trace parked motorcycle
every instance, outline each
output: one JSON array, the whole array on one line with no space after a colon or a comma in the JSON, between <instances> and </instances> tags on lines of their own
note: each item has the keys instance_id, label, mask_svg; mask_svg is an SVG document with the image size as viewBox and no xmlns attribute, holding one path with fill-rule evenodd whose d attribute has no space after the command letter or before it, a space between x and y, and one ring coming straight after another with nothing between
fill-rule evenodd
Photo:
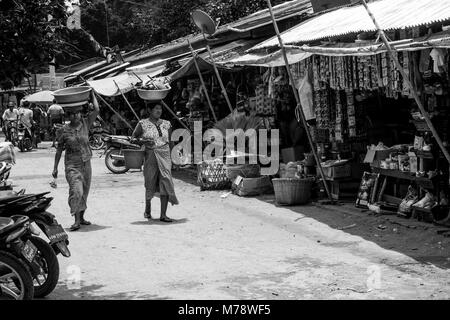
<instances>
[{"instance_id":1,"label":"parked motorcycle","mask_svg":"<svg viewBox=\"0 0 450 320\"><path fill-rule=\"evenodd\" d=\"M89 143L92 150L99 150L103 149L106 145L104 140L102 139L110 132L108 132L104 129L99 121L95 121L89 133Z\"/></svg>"},{"instance_id":2,"label":"parked motorcycle","mask_svg":"<svg viewBox=\"0 0 450 320\"><path fill-rule=\"evenodd\" d=\"M31 131L23 122L19 122L17 126L17 142L16 146L20 149L21 152L30 151L33 149L33 140L32 136Z\"/></svg>"},{"instance_id":3,"label":"parked motorcycle","mask_svg":"<svg viewBox=\"0 0 450 320\"><path fill-rule=\"evenodd\" d=\"M106 145L105 152L101 155L105 157L105 165L112 173L117 174L122 174L127 172L128 170L125 165L125 160L123 150L129 149L136 150L140 150L141 146L137 144L131 143L131 137L125 136L120 136L106 135L103 139Z\"/></svg>"},{"instance_id":4,"label":"parked motorcycle","mask_svg":"<svg viewBox=\"0 0 450 320\"><path fill-rule=\"evenodd\" d=\"M44 240L38 237L41 232L35 223L31 222L28 217L20 215L14 215L9 218L12 222L7 223L7 225L0 234L0 251L8 252L23 261L26 265L33 279L34 297L43 298L53 291L57 284L59 279L59 264L55 253L50 245ZM20 287L20 281L16 281L16 286Z\"/></svg>"},{"instance_id":5,"label":"parked motorcycle","mask_svg":"<svg viewBox=\"0 0 450 320\"><path fill-rule=\"evenodd\" d=\"M0 300L31 300L34 296L33 278L26 265L23 261L12 254L4 251L0 251ZM0 235L3 234L3 230L8 227L14 222L10 219L3 221L0 218Z\"/></svg>"}]
</instances>

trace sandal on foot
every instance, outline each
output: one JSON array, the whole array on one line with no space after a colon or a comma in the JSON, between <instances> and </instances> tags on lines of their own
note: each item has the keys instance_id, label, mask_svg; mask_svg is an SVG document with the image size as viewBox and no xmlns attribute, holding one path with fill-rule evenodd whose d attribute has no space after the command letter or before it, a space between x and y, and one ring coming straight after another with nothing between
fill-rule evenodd
<instances>
[{"instance_id":1,"label":"sandal on foot","mask_svg":"<svg viewBox=\"0 0 450 320\"><path fill-rule=\"evenodd\" d=\"M169 223L173 222L173 219L167 217L163 217L159 219L161 220L160 221Z\"/></svg>"},{"instance_id":2,"label":"sandal on foot","mask_svg":"<svg viewBox=\"0 0 450 320\"><path fill-rule=\"evenodd\" d=\"M81 226L79 225L81 224L76 224L72 225L69 229L69 231L73 231L71 232L79 230Z\"/></svg>"},{"instance_id":3,"label":"sandal on foot","mask_svg":"<svg viewBox=\"0 0 450 320\"><path fill-rule=\"evenodd\" d=\"M90 221L84 220L79 223L82 225L91 225L92 223Z\"/></svg>"}]
</instances>

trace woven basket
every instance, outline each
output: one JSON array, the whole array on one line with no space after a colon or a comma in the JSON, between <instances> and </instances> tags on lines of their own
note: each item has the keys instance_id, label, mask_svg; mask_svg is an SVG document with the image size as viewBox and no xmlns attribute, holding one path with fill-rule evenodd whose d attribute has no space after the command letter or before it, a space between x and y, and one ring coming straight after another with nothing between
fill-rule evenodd
<instances>
[{"instance_id":1,"label":"woven basket","mask_svg":"<svg viewBox=\"0 0 450 320\"><path fill-rule=\"evenodd\" d=\"M274 188L276 202L281 205L293 205L304 204L310 201L311 196L311 192L314 180L313 178L307 179L285 178L277 178L272 180Z\"/></svg>"},{"instance_id":2,"label":"woven basket","mask_svg":"<svg viewBox=\"0 0 450 320\"><path fill-rule=\"evenodd\" d=\"M206 190L223 190L231 188L231 181L228 179L224 163L216 161L203 161L197 165L198 171L198 177L197 181L200 187L201 191Z\"/></svg>"},{"instance_id":3,"label":"woven basket","mask_svg":"<svg viewBox=\"0 0 450 320\"><path fill-rule=\"evenodd\" d=\"M239 176L246 178L256 178L261 176L261 169L260 165L256 164L239 164L235 165L227 165L226 168L226 172L227 176L230 181L233 181Z\"/></svg>"}]
</instances>

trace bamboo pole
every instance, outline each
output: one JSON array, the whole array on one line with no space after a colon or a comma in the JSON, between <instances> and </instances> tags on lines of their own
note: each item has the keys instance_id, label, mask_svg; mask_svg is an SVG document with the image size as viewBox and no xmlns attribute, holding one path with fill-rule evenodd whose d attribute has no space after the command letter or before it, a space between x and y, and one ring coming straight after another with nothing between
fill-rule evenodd
<instances>
[{"instance_id":1,"label":"bamboo pole","mask_svg":"<svg viewBox=\"0 0 450 320\"><path fill-rule=\"evenodd\" d=\"M133 108L124 94L114 79L113 81L117 88L120 93L131 110L134 115L137 119L139 122L140 120L140 118L139 117Z\"/></svg>"},{"instance_id":2,"label":"bamboo pole","mask_svg":"<svg viewBox=\"0 0 450 320\"><path fill-rule=\"evenodd\" d=\"M133 130L134 129L120 114L111 107L109 103L105 100L94 90L94 92L96 95L96 96L100 98L102 102L106 104L108 108L120 118L129 128Z\"/></svg>"},{"instance_id":3,"label":"bamboo pole","mask_svg":"<svg viewBox=\"0 0 450 320\"><path fill-rule=\"evenodd\" d=\"M301 104L299 94L295 86L294 80L291 69L290 69L285 46L281 37L275 17L273 11L272 5L270 0L267 0L269 10L272 20L274 28L278 38L279 43L285 63L291 86L295 96L297 104L297 109L306 132L308 140L312 150L321 178L322 178L324 187L328 197L331 202L334 203L334 200L329 189L325 175L319 158L317 152L314 141L312 139L310 131L307 123L305 117Z\"/></svg>"},{"instance_id":4,"label":"bamboo pole","mask_svg":"<svg viewBox=\"0 0 450 320\"><path fill-rule=\"evenodd\" d=\"M207 50L209 54L212 65L218 79L219 85L221 86L222 92L224 96L231 113L233 113L233 109L230 101L225 87L222 81L220 74L218 70L215 62L210 48L207 42L207 40L205 34L202 29L202 31L203 37L205 41Z\"/></svg>"},{"instance_id":5,"label":"bamboo pole","mask_svg":"<svg viewBox=\"0 0 450 320\"><path fill-rule=\"evenodd\" d=\"M218 120L215 113L209 96L206 85L204 81L203 76L201 72L200 68L197 62L197 56L188 38L187 40L189 47L190 50L193 57L194 63L199 77L204 90L207 101L213 116L216 123L218 122Z\"/></svg>"},{"instance_id":6,"label":"bamboo pole","mask_svg":"<svg viewBox=\"0 0 450 320\"><path fill-rule=\"evenodd\" d=\"M174 110L171 110L167 104L162 100L161 99L161 104L173 115L180 124L192 134L191 130L187 127L185 123L183 123L173 111Z\"/></svg>"},{"instance_id":7,"label":"bamboo pole","mask_svg":"<svg viewBox=\"0 0 450 320\"><path fill-rule=\"evenodd\" d=\"M373 22L378 32L388 51L389 55L394 62L398 70L402 74L403 79L411 90L415 101L419 108L421 113L425 120L436 141L443 153L448 163L450 164L450 155L432 122L427 111L425 109L422 103L416 90L413 86L412 83L397 58L393 53L394 50L391 46L384 32L378 23L375 17L369 8L365 0L361 0L362 3Z\"/></svg>"}]
</instances>

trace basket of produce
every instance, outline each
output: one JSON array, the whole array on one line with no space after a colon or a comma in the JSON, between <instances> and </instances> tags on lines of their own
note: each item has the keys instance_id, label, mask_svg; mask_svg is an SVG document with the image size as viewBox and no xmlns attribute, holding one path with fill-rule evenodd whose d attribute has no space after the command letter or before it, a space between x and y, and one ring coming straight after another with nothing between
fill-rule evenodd
<instances>
[{"instance_id":1,"label":"basket of produce","mask_svg":"<svg viewBox=\"0 0 450 320\"><path fill-rule=\"evenodd\" d=\"M281 205L295 205L304 204L309 202L311 198L311 192L314 182L314 178L276 178L272 180L275 193L275 198L277 203Z\"/></svg>"},{"instance_id":2,"label":"basket of produce","mask_svg":"<svg viewBox=\"0 0 450 320\"><path fill-rule=\"evenodd\" d=\"M200 186L201 191L206 190L222 190L231 188L231 182L228 178L226 172L225 164L221 160L217 159L212 161L204 161L198 164L198 183Z\"/></svg>"},{"instance_id":3,"label":"basket of produce","mask_svg":"<svg viewBox=\"0 0 450 320\"><path fill-rule=\"evenodd\" d=\"M125 165L127 169L141 169L144 163L145 151L141 150L123 150L124 155Z\"/></svg>"},{"instance_id":4,"label":"basket of produce","mask_svg":"<svg viewBox=\"0 0 450 320\"><path fill-rule=\"evenodd\" d=\"M143 86L136 88L138 94L141 99L149 101L158 101L163 100L167 96L171 89L171 87L167 78L161 78L157 79L151 79L144 84Z\"/></svg>"},{"instance_id":5,"label":"basket of produce","mask_svg":"<svg viewBox=\"0 0 450 320\"><path fill-rule=\"evenodd\" d=\"M57 103L63 105L72 106L86 104L89 100L91 93L92 88L85 86L78 87L72 87L60 89L53 92L53 96L54 96Z\"/></svg>"}]
</instances>

